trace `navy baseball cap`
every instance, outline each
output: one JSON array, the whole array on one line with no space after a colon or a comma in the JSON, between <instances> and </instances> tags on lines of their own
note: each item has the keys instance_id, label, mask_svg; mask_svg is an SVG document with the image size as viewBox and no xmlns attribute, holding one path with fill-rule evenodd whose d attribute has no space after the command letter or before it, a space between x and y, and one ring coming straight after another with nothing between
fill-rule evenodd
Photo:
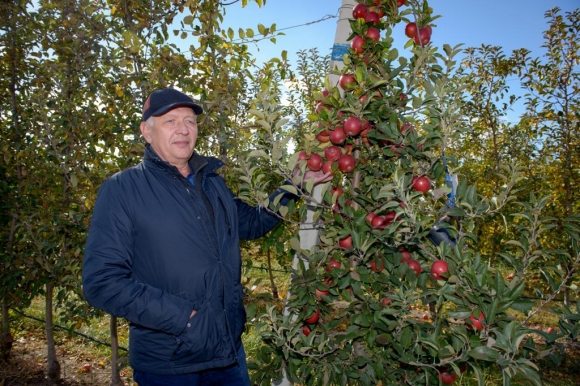
<instances>
[{"instance_id":1,"label":"navy baseball cap","mask_svg":"<svg viewBox=\"0 0 580 386\"><path fill-rule=\"evenodd\" d=\"M166 88L152 92L144 103L142 121L146 121L150 116L160 116L177 107L191 107L196 115L203 114L203 108L194 102L192 98L177 90L172 88Z\"/></svg>"}]
</instances>

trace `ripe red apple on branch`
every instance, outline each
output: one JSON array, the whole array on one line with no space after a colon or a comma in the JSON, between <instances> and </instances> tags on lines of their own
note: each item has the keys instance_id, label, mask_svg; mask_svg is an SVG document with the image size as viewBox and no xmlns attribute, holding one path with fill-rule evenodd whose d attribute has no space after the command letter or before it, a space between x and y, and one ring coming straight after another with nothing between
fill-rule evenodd
<instances>
[{"instance_id":1,"label":"ripe red apple on branch","mask_svg":"<svg viewBox=\"0 0 580 386\"><path fill-rule=\"evenodd\" d=\"M404 264L406 264L408 269L412 269L415 273L417 275L418 275L422 272L422 268L420 264L417 260L411 259L404 262Z\"/></svg>"},{"instance_id":2,"label":"ripe red apple on branch","mask_svg":"<svg viewBox=\"0 0 580 386\"><path fill-rule=\"evenodd\" d=\"M355 136L359 134L362 128L362 124L361 120L357 117L352 116L346 119L343 123L343 129L346 135L351 136Z\"/></svg>"},{"instance_id":3,"label":"ripe red apple on branch","mask_svg":"<svg viewBox=\"0 0 580 386\"><path fill-rule=\"evenodd\" d=\"M399 251L402 255L403 257L401 259L401 263L405 262L411 259L411 253L404 249L400 249Z\"/></svg>"},{"instance_id":4,"label":"ripe red apple on branch","mask_svg":"<svg viewBox=\"0 0 580 386\"><path fill-rule=\"evenodd\" d=\"M315 294L318 301L321 301L323 298L324 297L329 295L329 291L327 290L321 290L317 288L315 290Z\"/></svg>"},{"instance_id":5,"label":"ripe red apple on branch","mask_svg":"<svg viewBox=\"0 0 580 386\"><path fill-rule=\"evenodd\" d=\"M411 22L407 24L405 28L405 35L409 38L413 38L416 36L418 29L417 25L415 22Z\"/></svg>"},{"instance_id":6,"label":"ripe red apple on branch","mask_svg":"<svg viewBox=\"0 0 580 386\"><path fill-rule=\"evenodd\" d=\"M349 236L339 239L339 246L344 249L348 249L352 247L352 236Z\"/></svg>"},{"instance_id":7,"label":"ripe red apple on branch","mask_svg":"<svg viewBox=\"0 0 580 386\"><path fill-rule=\"evenodd\" d=\"M318 154L316 153L312 153L307 162L307 165L309 169L313 171L317 171L321 170L323 162L323 158Z\"/></svg>"},{"instance_id":8,"label":"ripe red apple on branch","mask_svg":"<svg viewBox=\"0 0 580 386\"><path fill-rule=\"evenodd\" d=\"M340 87L344 90L347 90L355 86L357 82L355 76L352 74L342 74L339 78L339 83Z\"/></svg>"},{"instance_id":9,"label":"ripe red apple on branch","mask_svg":"<svg viewBox=\"0 0 580 386\"><path fill-rule=\"evenodd\" d=\"M333 258L332 258L328 261L328 265L325 268L326 271L329 272L333 271L334 269L339 268L341 267L341 263Z\"/></svg>"},{"instance_id":10,"label":"ripe red apple on branch","mask_svg":"<svg viewBox=\"0 0 580 386\"><path fill-rule=\"evenodd\" d=\"M480 332L483 328L484 319L484 315L481 311L478 318L476 318L473 314L469 316L467 323L475 330Z\"/></svg>"},{"instance_id":11,"label":"ripe red apple on branch","mask_svg":"<svg viewBox=\"0 0 580 386\"><path fill-rule=\"evenodd\" d=\"M381 304L386 307L388 305L392 303L392 299L387 297L381 299Z\"/></svg>"},{"instance_id":12,"label":"ripe red apple on branch","mask_svg":"<svg viewBox=\"0 0 580 386\"><path fill-rule=\"evenodd\" d=\"M448 278L449 271L447 262L443 260L437 260L432 264L430 272L432 277L436 280L444 280Z\"/></svg>"},{"instance_id":13,"label":"ripe red apple on branch","mask_svg":"<svg viewBox=\"0 0 580 386\"><path fill-rule=\"evenodd\" d=\"M427 177L423 176L414 176L412 179L411 184L412 188L417 191L424 193L427 193L431 187L431 183L429 179Z\"/></svg>"},{"instance_id":14,"label":"ripe red apple on branch","mask_svg":"<svg viewBox=\"0 0 580 386\"><path fill-rule=\"evenodd\" d=\"M333 173L333 169L334 161L328 160L324 162L321 169L324 173Z\"/></svg>"},{"instance_id":15,"label":"ripe red apple on branch","mask_svg":"<svg viewBox=\"0 0 580 386\"><path fill-rule=\"evenodd\" d=\"M350 44L351 49L356 53L362 53L364 50L365 39L362 36L358 35L353 38L353 39Z\"/></svg>"},{"instance_id":16,"label":"ripe red apple on branch","mask_svg":"<svg viewBox=\"0 0 580 386\"><path fill-rule=\"evenodd\" d=\"M339 125L334 128L335 129L330 132L329 135L330 142L334 144L335 145L343 145L345 142L347 137L345 132L344 131L343 126Z\"/></svg>"},{"instance_id":17,"label":"ripe red apple on branch","mask_svg":"<svg viewBox=\"0 0 580 386\"><path fill-rule=\"evenodd\" d=\"M367 37L372 39L373 41L377 42L380 38L380 31L377 29L373 27L370 27L367 31L365 35Z\"/></svg>"},{"instance_id":18,"label":"ripe red apple on branch","mask_svg":"<svg viewBox=\"0 0 580 386\"><path fill-rule=\"evenodd\" d=\"M330 132L327 130L323 130L316 135L316 139L321 143L328 143L330 140Z\"/></svg>"},{"instance_id":19,"label":"ripe red apple on branch","mask_svg":"<svg viewBox=\"0 0 580 386\"><path fill-rule=\"evenodd\" d=\"M369 23L369 22L373 24L374 25L376 25L380 23L380 19L379 15L375 12L370 11L369 13L368 11L365 17L365 22Z\"/></svg>"},{"instance_id":20,"label":"ripe red apple on branch","mask_svg":"<svg viewBox=\"0 0 580 386\"><path fill-rule=\"evenodd\" d=\"M344 154L339 158L338 163L338 167L343 173L347 173L351 172L355 169L356 163L356 161L354 157L350 154Z\"/></svg>"},{"instance_id":21,"label":"ripe red apple on branch","mask_svg":"<svg viewBox=\"0 0 580 386\"><path fill-rule=\"evenodd\" d=\"M336 146L331 146L327 148L326 148L324 152L326 159L332 161L337 161L340 157L342 154L342 152L340 148Z\"/></svg>"},{"instance_id":22,"label":"ripe red apple on branch","mask_svg":"<svg viewBox=\"0 0 580 386\"><path fill-rule=\"evenodd\" d=\"M384 217L379 215L374 215L371 221L371 227L375 229L382 230L386 227L387 224L385 219Z\"/></svg>"},{"instance_id":23,"label":"ripe red apple on branch","mask_svg":"<svg viewBox=\"0 0 580 386\"><path fill-rule=\"evenodd\" d=\"M366 16L367 12L367 8L365 4L359 3L353 7L353 12L352 10L353 18L355 19L359 18L364 19Z\"/></svg>"},{"instance_id":24,"label":"ripe red apple on branch","mask_svg":"<svg viewBox=\"0 0 580 386\"><path fill-rule=\"evenodd\" d=\"M303 325L302 330L303 334L307 337L310 335L311 331L310 327L307 325Z\"/></svg>"},{"instance_id":25,"label":"ripe red apple on branch","mask_svg":"<svg viewBox=\"0 0 580 386\"><path fill-rule=\"evenodd\" d=\"M424 45L430 44L429 43L431 39L431 34L428 29L424 28L419 28L418 33L415 34L414 38L414 42L418 45L419 45L426 46Z\"/></svg>"},{"instance_id":26,"label":"ripe red apple on branch","mask_svg":"<svg viewBox=\"0 0 580 386\"><path fill-rule=\"evenodd\" d=\"M384 270L385 266L384 260L382 258L378 258L376 259L371 261L371 270L374 272L379 273Z\"/></svg>"},{"instance_id":27,"label":"ripe red apple on branch","mask_svg":"<svg viewBox=\"0 0 580 386\"><path fill-rule=\"evenodd\" d=\"M439 373L438 372L438 377L441 381L442 384L447 385L452 385L455 381L457 377L456 373L449 369L441 369Z\"/></svg>"},{"instance_id":28,"label":"ripe red apple on branch","mask_svg":"<svg viewBox=\"0 0 580 386\"><path fill-rule=\"evenodd\" d=\"M313 314L304 320L307 324L314 324L317 322L318 322L320 315L320 311L317 307Z\"/></svg>"}]
</instances>

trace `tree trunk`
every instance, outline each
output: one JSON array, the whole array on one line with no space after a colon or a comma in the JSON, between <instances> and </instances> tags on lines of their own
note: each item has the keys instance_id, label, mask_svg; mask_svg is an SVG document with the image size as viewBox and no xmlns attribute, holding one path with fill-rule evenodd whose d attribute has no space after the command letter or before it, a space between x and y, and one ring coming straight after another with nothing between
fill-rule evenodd
<instances>
[{"instance_id":1,"label":"tree trunk","mask_svg":"<svg viewBox=\"0 0 580 386\"><path fill-rule=\"evenodd\" d=\"M117 317L110 315L110 327L111 349L111 386L121 386L125 384L121 379L119 372L118 347L117 321Z\"/></svg>"},{"instance_id":2,"label":"tree trunk","mask_svg":"<svg viewBox=\"0 0 580 386\"><path fill-rule=\"evenodd\" d=\"M49 384L54 385L58 384L60 381L60 364L57 359L54 337L53 316L53 286L50 282L46 284L45 305L45 316L46 333L47 345L47 377Z\"/></svg>"},{"instance_id":3,"label":"tree trunk","mask_svg":"<svg viewBox=\"0 0 580 386\"><path fill-rule=\"evenodd\" d=\"M9 309L3 298L2 307L2 328L0 336L0 360L4 361L8 361L9 359L13 342L13 338L10 331L9 315L8 312Z\"/></svg>"},{"instance_id":4,"label":"tree trunk","mask_svg":"<svg viewBox=\"0 0 580 386\"><path fill-rule=\"evenodd\" d=\"M278 299L278 290L274 280L271 263L271 250L269 247L267 250L267 259L269 276L271 284L272 290L272 295L274 299Z\"/></svg>"}]
</instances>

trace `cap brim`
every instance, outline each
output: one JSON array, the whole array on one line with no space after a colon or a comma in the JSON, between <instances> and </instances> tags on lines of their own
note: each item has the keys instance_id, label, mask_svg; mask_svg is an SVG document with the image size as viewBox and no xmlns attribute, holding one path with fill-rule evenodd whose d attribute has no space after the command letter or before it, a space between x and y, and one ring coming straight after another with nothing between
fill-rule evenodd
<instances>
[{"instance_id":1,"label":"cap brim","mask_svg":"<svg viewBox=\"0 0 580 386\"><path fill-rule=\"evenodd\" d=\"M156 116L154 117L160 116L175 108L180 107L188 107L192 108L195 114L199 115L203 113L203 108L200 106L194 103L182 102L178 102L180 103L175 103L163 106L163 107L151 113L150 116Z\"/></svg>"}]
</instances>

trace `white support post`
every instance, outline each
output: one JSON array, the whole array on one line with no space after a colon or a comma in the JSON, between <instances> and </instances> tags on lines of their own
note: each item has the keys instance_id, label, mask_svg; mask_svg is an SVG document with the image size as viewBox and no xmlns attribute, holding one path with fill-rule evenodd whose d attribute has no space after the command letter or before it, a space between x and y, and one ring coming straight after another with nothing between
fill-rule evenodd
<instances>
[{"instance_id":1,"label":"white support post","mask_svg":"<svg viewBox=\"0 0 580 386\"><path fill-rule=\"evenodd\" d=\"M356 0L342 0L334 43L331 55L330 69L342 69L344 65L343 60L343 55L348 52L349 44L347 40L351 33L349 20L352 16L352 9L356 4ZM322 194L324 185L318 185L314 187L312 194L312 201L305 203L310 206L307 211L306 217L302 222L299 232L300 244L301 249L305 250L309 250L318 244L319 236L319 232L313 220L313 216L315 212L315 207L310 207L318 202L322 202ZM283 369L283 375L282 379L274 380L272 385L277 386L292 386L292 382L287 378L285 369ZM294 256L293 263L293 269L298 268L300 259L303 259L305 267L308 268L309 262L298 253ZM328 78L330 85L337 86L339 77L338 75L329 74ZM284 314L288 315L288 309L284 308ZM290 298L290 291L288 291L287 298Z\"/></svg>"}]
</instances>

